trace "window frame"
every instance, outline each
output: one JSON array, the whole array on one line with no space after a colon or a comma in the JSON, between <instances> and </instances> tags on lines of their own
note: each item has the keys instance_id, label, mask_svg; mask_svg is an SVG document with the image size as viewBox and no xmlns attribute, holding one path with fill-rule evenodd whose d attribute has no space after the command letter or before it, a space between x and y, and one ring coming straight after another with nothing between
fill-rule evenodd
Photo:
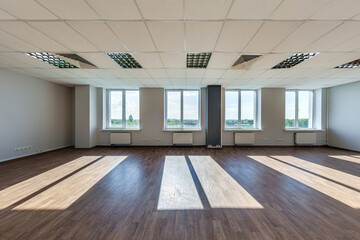
<instances>
[{"instance_id":1,"label":"window frame","mask_svg":"<svg viewBox=\"0 0 360 240\"><path fill-rule=\"evenodd\" d=\"M200 89L165 89L164 99L164 129L167 130L182 131L180 130L194 131L201 130L201 93ZM197 128L184 128L184 123L183 125L184 117L184 103L183 91L197 91L198 93L198 119L199 123ZM168 96L168 92L180 92L180 128L172 128L167 126L167 117L168 113L167 110Z\"/></svg>"},{"instance_id":2,"label":"window frame","mask_svg":"<svg viewBox=\"0 0 360 240\"><path fill-rule=\"evenodd\" d=\"M258 124L258 90L250 89L226 89L225 91L225 96L227 91L228 92L238 92L238 120L237 118L238 123L238 127L230 127L226 126L226 95L225 97L224 95L224 129L227 130L235 130L239 129L248 130L252 130L259 129ZM254 127L252 128L242 128L241 125L241 92L243 91L251 91L255 93L254 96L254 110L253 108L254 114Z\"/></svg>"},{"instance_id":3,"label":"window frame","mask_svg":"<svg viewBox=\"0 0 360 240\"><path fill-rule=\"evenodd\" d=\"M140 129L140 93L139 89L106 89L106 129L115 130L130 130L134 129L136 130ZM139 92L139 126L136 128L132 128L126 127L126 92L128 91L135 91ZM111 115L110 96L110 92L112 92L113 91L117 91L122 92L122 127L110 127Z\"/></svg>"},{"instance_id":4,"label":"window frame","mask_svg":"<svg viewBox=\"0 0 360 240\"><path fill-rule=\"evenodd\" d=\"M285 98L285 129L293 129L291 130L298 129L302 129L300 130L307 129L314 129L314 119L315 101L315 94L314 90L310 90L292 89L288 89L290 90L285 90L285 97L286 95L286 92L294 92L295 94L295 126L293 127L287 127L286 124L286 97ZM299 107L299 92L303 92L311 92L312 96L311 111L309 112L311 116L309 116L309 120L311 124L311 126L306 128L303 128L299 127L298 121Z\"/></svg>"}]
</instances>

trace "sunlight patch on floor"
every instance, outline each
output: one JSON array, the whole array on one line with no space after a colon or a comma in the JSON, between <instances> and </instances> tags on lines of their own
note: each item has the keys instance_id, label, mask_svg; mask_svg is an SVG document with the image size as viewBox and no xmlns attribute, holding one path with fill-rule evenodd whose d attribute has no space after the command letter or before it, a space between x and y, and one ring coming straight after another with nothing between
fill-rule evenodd
<instances>
[{"instance_id":1,"label":"sunlight patch on floor","mask_svg":"<svg viewBox=\"0 0 360 240\"><path fill-rule=\"evenodd\" d=\"M247 191L224 170L212 157L208 156L189 156L191 162L197 175L211 207L214 208L227 208L250 209L259 209L263 208L261 204L256 201Z\"/></svg>"},{"instance_id":2,"label":"sunlight patch on floor","mask_svg":"<svg viewBox=\"0 0 360 240\"><path fill-rule=\"evenodd\" d=\"M184 156L166 156L164 166L163 173L159 198L157 209L160 210L175 210L198 209L203 209L203 206L197 190L193 179Z\"/></svg>"},{"instance_id":3,"label":"sunlight patch on floor","mask_svg":"<svg viewBox=\"0 0 360 240\"><path fill-rule=\"evenodd\" d=\"M270 157L264 156L247 156L250 158L260 163L281 173L297 181L320 192L341 202L351 207L356 208L360 208L360 193L338 184L323 178L288 165L279 161L275 160Z\"/></svg>"},{"instance_id":4,"label":"sunlight patch on floor","mask_svg":"<svg viewBox=\"0 0 360 240\"><path fill-rule=\"evenodd\" d=\"M0 210L6 208L23 199L47 186L55 182L99 158L101 156L84 156L42 173L38 175L4 189L0 191Z\"/></svg>"},{"instance_id":5,"label":"sunlight patch on floor","mask_svg":"<svg viewBox=\"0 0 360 240\"><path fill-rule=\"evenodd\" d=\"M346 173L327 167L307 161L291 156L270 156L274 158L301 168L322 176L335 181L351 187L360 190L360 177L359 177Z\"/></svg>"},{"instance_id":6,"label":"sunlight patch on floor","mask_svg":"<svg viewBox=\"0 0 360 240\"><path fill-rule=\"evenodd\" d=\"M355 156L355 157L343 155L329 155L329 157L335 158L341 160L347 161L355 163L360 163L360 159L359 158Z\"/></svg>"},{"instance_id":7,"label":"sunlight patch on floor","mask_svg":"<svg viewBox=\"0 0 360 240\"><path fill-rule=\"evenodd\" d=\"M77 200L89 190L99 181L126 158L126 156L106 156L89 166L62 181L18 206L13 209L16 210L61 210L66 209L72 205Z\"/></svg>"}]
</instances>

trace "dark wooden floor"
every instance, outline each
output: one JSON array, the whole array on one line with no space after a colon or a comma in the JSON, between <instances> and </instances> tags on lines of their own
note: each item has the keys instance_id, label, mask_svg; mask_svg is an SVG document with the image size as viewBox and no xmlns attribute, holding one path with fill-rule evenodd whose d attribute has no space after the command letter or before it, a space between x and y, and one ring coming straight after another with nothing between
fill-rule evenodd
<instances>
[{"instance_id":1,"label":"dark wooden floor","mask_svg":"<svg viewBox=\"0 0 360 240\"><path fill-rule=\"evenodd\" d=\"M15 208L48 188L46 187L7 207L0 210L0 239L130 239L312 239L360 239L360 210L347 205L248 157L252 155L260 156L279 155L293 156L298 158L360 177L360 163L336 159L328 155L360 156L360 153L324 147L225 147L221 149L207 149L203 147L130 147L122 148L99 147L88 150L68 148L21 159L0 163L0 191L62 165L82 156L98 155L103 156L124 155L128 157L66 209L56 210L35 209L31 210L15 210ZM262 205L264 209L212 209L193 169L191 171L204 208L203 210L168 210L158 211L157 208L165 156L171 155L209 155L255 199ZM357 188L352 190L360 192Z\"/></svg>"}]
</instances>

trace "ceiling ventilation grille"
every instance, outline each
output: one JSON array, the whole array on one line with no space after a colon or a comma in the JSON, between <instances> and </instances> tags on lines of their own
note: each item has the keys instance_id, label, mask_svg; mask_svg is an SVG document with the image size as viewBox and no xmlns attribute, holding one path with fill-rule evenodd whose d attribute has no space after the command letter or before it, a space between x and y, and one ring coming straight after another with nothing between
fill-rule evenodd
<instances>
[{"instance_id":1,"label":"ceiling ventilation grille","mask_svg":"<svg viewBox=\"0 0 360 240\"><path fill-rule=\"evenodd\" d=\"M69 62L54 55L50 53L44 52L26 52L25 54L29 56L39 60L55 66L61 68L78 68L78 67Z\"/></svg>"},{"instance_id":2,"label":"ceiling ventilation grille","mask_svg":"<svg viewBox=\"0 0 360 240\"><path fill-rule=\"evenodd\" d=\"M206 68L209 62L211 55L211 53L210 52L207 52L203 53L187 53L187 68Z\"/></svg>"},{"instance_id":3,"label":"ceiling ventilation grille","mask_svg":"<svg viewBox=\"0 0 360 240\"><path fill-rule=\"evenodd\" d=\"M263 55L240 55L236 61L235 61L231 67L231 69L250 69L251 65L256 61L260 59L258 58L262 56Z\"/></svg>"},{"instance_id":4,"label":"ceiling ventilation grille","mask_svg":"<svg viewBox=\"0 0 360 240\"><path fill-rule=\"evenodd\" d=\"M278 64L271 69L276 69L291 68L299 64L304 61L309 59L315 56L320 53L295 53L295 54Z\"/></svg>"},{"instance_id":5,"label":"ceiling ventilation grille","mask_svg":"<svg viewBox=\"0 0 360 240\"><path fill-rule=\"evenodd\" d=\"M351 62L349 62L345 64L335 67L336 68L356 68L360 66L360 59L356 60L355 60Z\"/></svg>"},{"instance_id":6,"label":"ceiling ventilation grille","mask_svg":"<svg viewBox=\"0 0 360 240\"><path fill-rule=\"evenodd\" d=\"M112 53L107 53L108 56L119 65L123 68L142 68L142 67L133 56L132 54L128 53L118 53L114 52Z\"/></svg>"}]
</instances>

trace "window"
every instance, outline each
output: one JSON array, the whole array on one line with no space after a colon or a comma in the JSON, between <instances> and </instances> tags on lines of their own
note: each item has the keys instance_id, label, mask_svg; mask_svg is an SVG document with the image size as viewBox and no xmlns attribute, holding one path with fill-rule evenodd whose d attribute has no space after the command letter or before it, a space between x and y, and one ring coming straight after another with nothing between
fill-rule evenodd
<instances>
[{"instance_id":1,"label":"window","mask_svg":"<svg viewBox=\"0 0 360 240\"><path fill-rule=\"evenodd\" d=\"M286 103L285 116L285 128L312 128L313 118L313 91L304 91L290 90L286 92L285 99Z\"/></svg>"},{"instance_id":2,"label":"window","mask_svg":"<svg viewBox=\"0 0 360 240\"><path fill-rule=\"evenodd\" d=\"M165 103L165 129L200 129L200 95L199 90L166 90Z\"/></svg>"},{"instance_id":3,"label":"window","mask_svg":"<svg viewBox=\"0 0 360 240\"><path fill-rule=\"evenodd\" d=\"M140 127L139 108L139 90L107 90L107 104L108 102L107 111L107 128L114 129L137 129Z\"/></svg>"},{"instance_id":4,"label":"window","mask_svg":"<svg viewBox=\"0 0 360 240\"><path fill-rule=\"evenodd\" d=\"M226 90L225 93L225 128L242 128L251 129L256 128L256 111L257 113L256 95L257 95L255 90Z\"/></svg>"}]
</instances>

